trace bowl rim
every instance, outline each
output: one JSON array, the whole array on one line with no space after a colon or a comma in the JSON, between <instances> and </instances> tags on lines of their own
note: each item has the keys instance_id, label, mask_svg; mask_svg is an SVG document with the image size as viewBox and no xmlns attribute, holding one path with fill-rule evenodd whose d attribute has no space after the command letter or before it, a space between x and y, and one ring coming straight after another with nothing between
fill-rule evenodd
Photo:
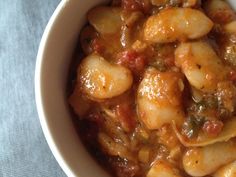
<instances>
[{"instance_id":1,"label":"bowl rim","mask_svg":"<svg viewBox=\"0 0 236 177\"><path fill-rule=\"evenodd\" d=\"M65 160L63 156L60 152L57 144L53 137L47 122L47 120L43 103L42 88L42 71L44 58L46 49L53 31L55 25L62 14L64 8L69 1L70 0L61 0L60 2L54 11L43 33L38 50L36 60L34 84L35 86L35 99L38 115L43 133L51 151L57 162L67 176L75 177L76 176L73 171Z\"/></svg>"}]
</instances>

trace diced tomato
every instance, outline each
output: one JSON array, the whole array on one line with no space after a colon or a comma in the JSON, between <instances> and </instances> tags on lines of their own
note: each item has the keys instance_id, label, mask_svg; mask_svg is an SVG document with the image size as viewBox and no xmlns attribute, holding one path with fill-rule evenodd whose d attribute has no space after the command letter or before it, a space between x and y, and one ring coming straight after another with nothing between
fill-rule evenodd
<instances>
[{"instance_id":1,"label":"diced tomato","mask_svg":"<svg viewBox=\"0 0 236 177\"><path fill-rule=\"evenodd\" d=\"M127 50L118 54L117 61L117 63L124 66L129 68L133 73L138 75L139 74L143 71L147 63L147 58L142 54L140 54L133 50Z\"/></svg>"},{"instance_id":2,"label":"diced tomato","mask_svg":"<svg viewBox=\"0 0 236 177\"><path fill-rule=\"evenodd\" d=\"M119 177L130 177L141 176L140 172L141 172L140 168L137 162L135 162L124 160L120 158L115 158L117 159L112 158L114 159L110 160L110 164L112 165L115 170L116 176Z\"/></svg>"},{"instance_id":3,"label":"diced tomato","mask_svg":"<svg viewBox=\"0 0 236 177\"><path fill-rule=\"evenodd\" d=\"M101 53L105 50L105 48L101 41L102 40L100 40L97 38L95 38L92 42L92 48L94 52Z\"/></svg>"},{"instance_id":4,"label":"diced tomato","mask_svg":"<svg viewBox=\"0 0 236 177\"><path fill-rule=\"evenodd\" d=\"M118 117L122 127L125 131L130 132L133 130L134 130L136 124L135 115L135 114L132 108L132 105L128 104L124 104L126 103L118 105L117 105L116 109L116 113Z\"/></svg>"},{"instance_id":5,"label":"diced tomato","mask_svg":"<svg viewBox=\"0 0 236 177\"><path fill-rule=\"evenodd\" d=\"M104 119L100 114L96 113L91 113L93 114L88 114L90 115L86 118L90 121L93 122L97 125L99 126L103 124Z\"/></svg>"},{"instance_id":6,"label":"diced tomato","mask_svg":"<svg viewBox=\"0 0 236 177\"><path fill-rule=\"evenodd\" d=\"M150 1L148 0L122 0L122 7L124 10L131 11L141 11L145 13L147 13L149 11L150 7Z\"/></svg>"},{"instance_id":7,"label":"diced tomato","mask_svg":"<svg viewBox=\"0 0 236 177\"><path fill-rule=\"evenodd\" d=\"M235 15L229 11L225 10L220 10L222 11L218 11L216 14L214 11L214 14L209 14L209 15L213 20L215 23L224 24L225 24L233 20L235 16Z\"/></svg>"},{"instance_id":8,"label":"diced tomato","mask_svg":"<svg viewBox=\"0 0 236 177\"><path fill-rule=\"evenodd\" d=\"M210 136L214 136L214 137L218 135L222 130L223 126L224 125L222 121L216 120L209 120L205 122L202 128L204 132Z\"/></svg>"},{"instance_id":9,"label":"diced tomato","mask_svg":"<svg viewBox=\"0 0 236 177\"><path fill-rule=\"evenodd\" d=\"M122 0L122 8L126 10L131 11L141 10L142 8L142 6L140 0Z\"/></svg>"},{"instance_id":10,"label":"diced tomato","mask_svg":"<svg viewBox=\"0 0 236 177\"><path fill-rule=\"evenodd\" d=\"M235 70L231 70L229 74L229 79L234 82L236 82L236 71Z\"/></svg>"},{"instance_id":11,"label":"diced tomato","mask_svg":"<svg viewBox=\"0 0 236 177\"><path fill-rule=\"evenodd\" d=\"M166 57L164 60L166 64L168 67L172 67L175 66L175 62L174 57Z\"/></svg>"}]
</instances>

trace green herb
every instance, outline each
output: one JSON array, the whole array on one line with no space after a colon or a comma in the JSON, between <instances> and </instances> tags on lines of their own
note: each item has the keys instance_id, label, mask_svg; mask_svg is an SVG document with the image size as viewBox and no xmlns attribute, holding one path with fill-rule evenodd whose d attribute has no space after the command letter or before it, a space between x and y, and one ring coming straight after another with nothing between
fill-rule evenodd
<instances>
[{"instance_id":1,"label":"green herb","mask_svg":"<svg viewBox=\"0 0 236 177\"><path fill-rule=\"evenodd\" d=\"M193 103L191 106L190 108L189 106L189 111L200 112L198 113L203 112L207 109L210 108L210 109L214 109L218 108L218 101L216 97L214 96L210 96L206 98L205 98L201 101L197 103Z\"/></svg>"},{"instance_id":2,"label":"green herb","mask_svg":"<svg viewBox=\"0 0 236 177\"><path fill-rule=\"evenodd\" d=\"M207 108L207 105L205 101L201 101L197 103L193 103L188 109L188 111L193 112L191 111L195 112L199 112L198 113L204 112Z\"/></svg>"},{"instance_id":3,"label":"green herb","mask_svg":"<svg viewBox=\"0 0 236 177\"><path fill-rule=\"evenodd\" d=\"M151 64L151 66L155 67L157 69L162 72L165 72L167 69L167 67L165 63L162 59L157 59L156 61Z\"/></svg>"},{"instance_id":4,"label":"green herb","mask_svg":"<svg viewBox=\"0 0 236 177\"><path fill-rule=\"evenodd\" d=\"M211 96L207 98L206 97L205 101L208 108L217 108L218 104L218 101L216 97L215 96Z\"/></svg>"},{"instance_id":5,"label":"green herb","mask_svg":"<svg viewBox=\"0 0 236 177\"><path fill-rule=\"evenodd\" d=\"M198 111L197 109L198 112L202 112L206 110L207 109L207 105L205 101L199 101L201 102L197 103L197 107Z\"/></svg>"},{"instance_id":6,"label":"green herb","mask_svg":"<svg viewBox=\"0 0 236 177\"><path fill-rule=\"evenodd\" d=\"M226 108L220 107L218 110L219 115L220 119L223 119L232 117L232 113L228 110Z\"/></svg>"},{"instance_id":7,"label":"green herb","mask_svg":"<svg viewBox=\"0 0 236 177\"><path fill-rule=\"evenodd\" d=\"M195 115L190 115L187 119L187 120L183 125L182 129L182 133L188 137L189 138L193 138L197 136L199 132L199 131L204 123L205 122L205 118L201 117L193 116Z\"/></svg>"},{"instance_id":8,"label":"green herb","mask_svg":"<svg viewBox=\"0 0 236 177\"><path fill-rule=\"evenodd\" d=\"M235 44L230 44L232 45L227 46L225 49L224 59L231 64L231 65L236 66L236 48Z\"/></svg>"}]
</instances>

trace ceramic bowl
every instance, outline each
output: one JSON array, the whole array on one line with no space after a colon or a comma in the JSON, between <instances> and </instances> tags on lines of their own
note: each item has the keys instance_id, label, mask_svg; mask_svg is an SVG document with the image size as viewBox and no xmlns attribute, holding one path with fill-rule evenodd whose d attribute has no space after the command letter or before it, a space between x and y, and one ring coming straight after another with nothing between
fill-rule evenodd
<instances>
[{"instance_id":1,"label":"ceramic bowl","mask_svg":"<svg viewBox=\"0 0 236 177\"><path fill-rule=\"evenodd\" d=\"M35 84L36 103L41 124L44 134L52 152L59 164L68 177L107 177L109 176L94 160L88 153L79 138L71 119L66 96L66 83L69 66L73 52L77 43L79 33L86 20L86 12L97 4L106 3L106 0L62 0L52 16L46 28L42 38L38 53L36 65ZM232 5L236 7L236 0L229 0Z\"/></svg>"},{"instance_id":2,"label":"ceramic bowl","mask_svg":"<svg viewBox=\"0 0 236 177\"><path fill-rule=\"evenodd\" d=\"M79 33L86 21L86 12L90 9L98 4L107 2L103 0L62 0L53 14L46 28L41 41L37 57L35 79L35 91L37 108L42 128L47 141L53 154L66 175L72 177L105 177L109 176L94 160L88 153L82 144L77 134L71 119L66 96L66 84L68 76L68 70L72 55L78 40Z\"/></svg>"}]
</instances>

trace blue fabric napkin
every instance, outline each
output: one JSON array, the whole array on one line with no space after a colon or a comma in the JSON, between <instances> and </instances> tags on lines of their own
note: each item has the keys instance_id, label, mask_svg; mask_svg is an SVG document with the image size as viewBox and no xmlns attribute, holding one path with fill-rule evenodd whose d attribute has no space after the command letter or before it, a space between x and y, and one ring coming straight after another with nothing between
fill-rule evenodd
<instances>
[{"instance_id":1,"label":"blue fabric napkin","mask_svg":"<svg viewBox=\"0 0 236 177\"><path fill-rule=\"evenodd\" d=\"M49 19L60 0L1 0L0 3L0 177L66 177L54 158L46 142L40 126L35 104L34 85L34 74L37 51L43 31Z\"/></svg>"}]
</instances>

